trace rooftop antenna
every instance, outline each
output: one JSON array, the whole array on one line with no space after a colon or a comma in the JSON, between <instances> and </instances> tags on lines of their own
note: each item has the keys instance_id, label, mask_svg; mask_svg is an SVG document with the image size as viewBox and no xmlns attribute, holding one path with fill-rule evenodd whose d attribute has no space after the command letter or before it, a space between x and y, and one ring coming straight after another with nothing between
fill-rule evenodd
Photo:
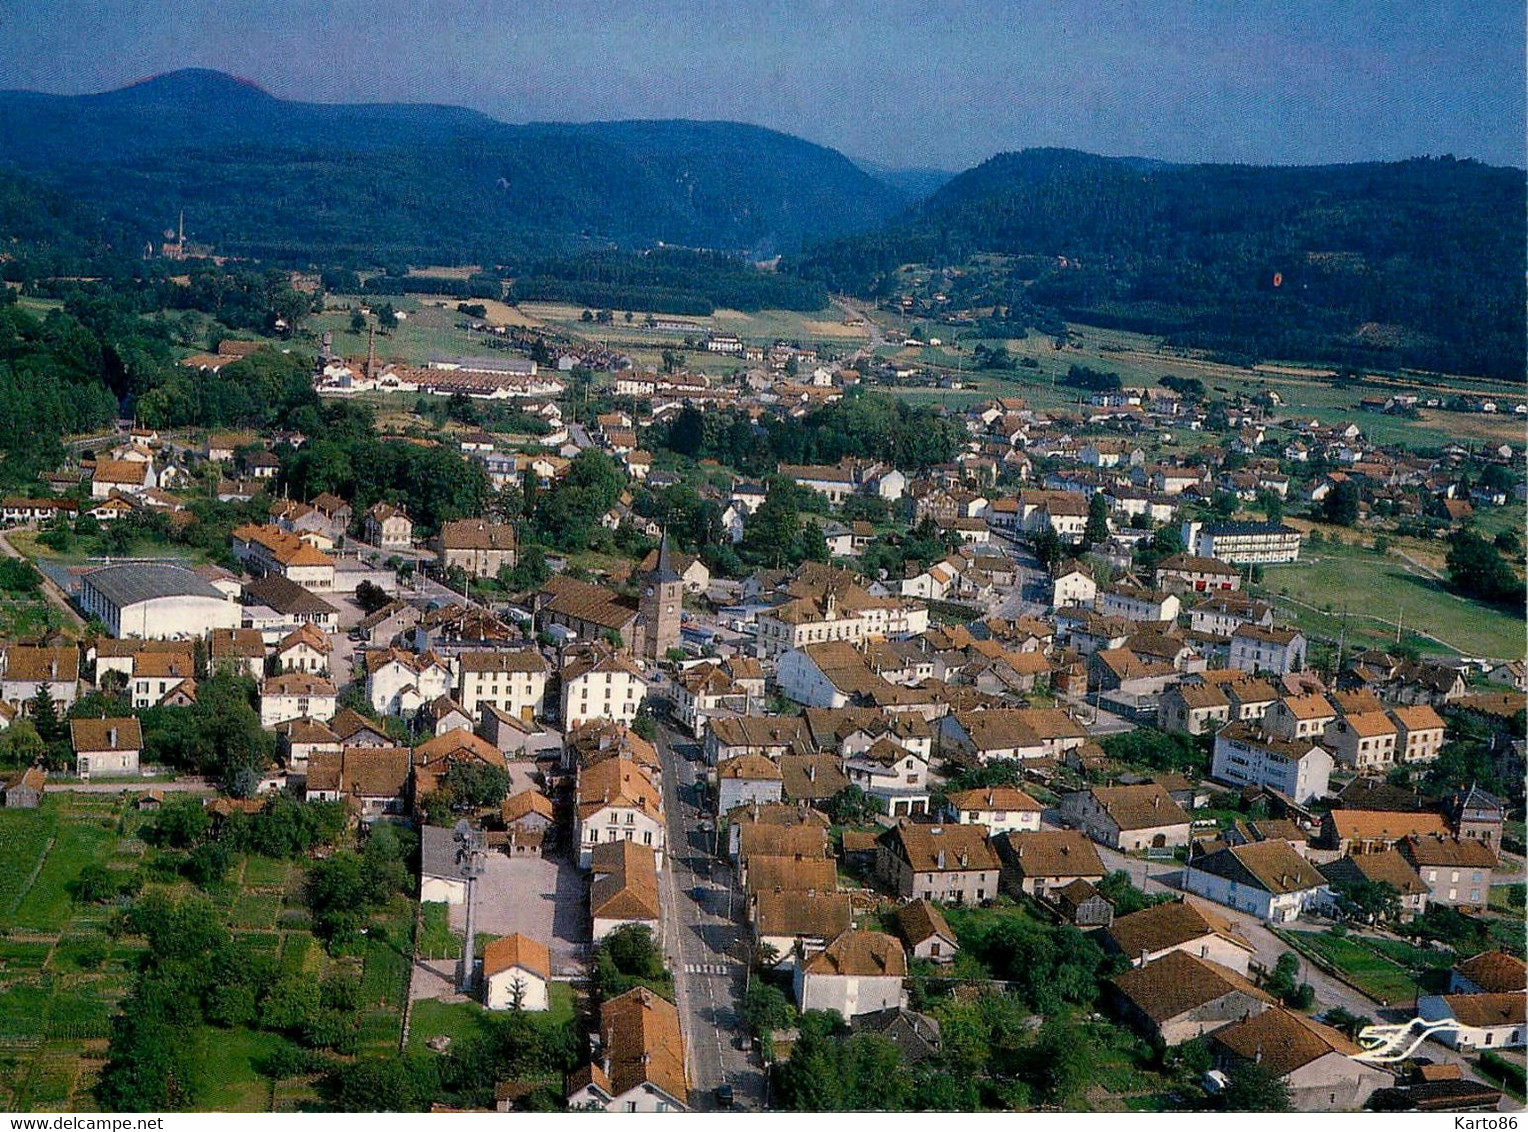
<instances>
[{"instance_id":1,"label":"rooftop antenna","mask_svg":"<svg viewBox=\"0 0 1528 1132\"><path fill-rule=\"evenodd\" d=\"M467 911L462 963L458 987L461 993L469 995L473 992L475 981L475 940L477 881L483 873L482 857L485 849L485 836L483 832L470 826L466 819L461 819L454 826L453 839L457 844L457 858L461 875L465 878Z\"/></svg>"}]
</instances>

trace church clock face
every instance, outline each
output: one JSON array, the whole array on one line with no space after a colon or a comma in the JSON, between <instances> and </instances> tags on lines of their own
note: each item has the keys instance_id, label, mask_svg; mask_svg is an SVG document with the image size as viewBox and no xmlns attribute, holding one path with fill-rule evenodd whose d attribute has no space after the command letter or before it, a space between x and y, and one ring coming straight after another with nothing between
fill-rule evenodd
<instances>
[{"instance_id":1,"label":"church clock face","mask_svg":"<svg viewBox=\"0 0 1528 1132\"><path fill-rule=\"evenodd\" d=\"M647 597L652 597L655 592L654 587L648 586L645 591Z\"/></svg>"}]
</instances>

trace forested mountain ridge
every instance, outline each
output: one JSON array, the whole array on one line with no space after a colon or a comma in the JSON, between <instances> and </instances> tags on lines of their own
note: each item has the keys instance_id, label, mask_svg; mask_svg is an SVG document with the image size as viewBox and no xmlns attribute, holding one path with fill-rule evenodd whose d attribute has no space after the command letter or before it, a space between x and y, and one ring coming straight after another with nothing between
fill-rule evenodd
<instances>
[{"instance_id":1,"label":"forested mountain ridge","mask_svg":"<svg viewBox=\"0 0 1528 1132\"><path fill-rule=\"evenodd\" d=\"M1043 308L1074 320L1158 333L1176 342L1246 355L1412 366L1524 378L1525 181L1523 171L1446 158L1320 167L1177 165L1041 149L1001 154L954 179L879 231L829 241L803 254L794 269L834 289L866 295L891 293L899 265L960 266L982 253L1039 258L1020 284L990 298L1013 308Z\"/></svg>"},{"instance_id":2,"label":"forested mountain ridge","mask_svg":"<svg viewBox=\"0 0 1528 1132\"><path fill-rule=\"evenodd\" d=\"M870 228L898 211L909 199L833 151L775 131L737 123L673 121L511 125L464 108L432 105L328 105L287 101L219 72L188 70L96 95L56 96L20 91L0 91L0 162L153 234L186 210L189 237L224 252L269 258L500 262L522 254L558 254L616 245L680 244L767 256L819 239Z\"/></svg>"}]
</instances>

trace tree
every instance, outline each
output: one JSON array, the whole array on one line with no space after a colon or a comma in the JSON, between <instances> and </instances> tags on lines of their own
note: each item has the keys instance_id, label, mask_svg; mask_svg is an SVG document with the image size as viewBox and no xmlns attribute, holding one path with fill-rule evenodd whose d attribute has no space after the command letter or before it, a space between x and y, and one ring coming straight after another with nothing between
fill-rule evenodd
<instances>
[{"instance_id":1,"label":"tree","mask_svg":"<svg viewBox=\"0 0 1528 1132\"><path fill-rule=\"evenodd\" d=\"M1075 1106L1092 1080L1095 1059L1091 1041L1082 1028L1069 1020L1054 1018L1042 1025L1033 1053L1037 1068L1035 1081L1044 1096L1053 1104L1063 1107Z\"/></svg>"},{"instance_id":2,"label":"tree","mask_svg":"<svg viewBox=\"0 0 1528 1132\"><path fill-rule=\"evenodd\" d=\"M93 862L83 867L74 883L73 892L74 899L81 903L104 903L116 897L121 887L118 877L106 866L97 862Z\"/></svg>"},{"instance_id":3,"label":"tree","mask_svg":"<svg viewBox=\"0 0 1528 1132\"><path fill-rule=\"evenodd\" d=\"M352 311L350 322L350 329L352 333L359 334L365 331L367 324L366 316L358 309Z\"/></svg>"},{"instance_id":4,"label":"tree","mask_svg":"<svg viewBox=\"0 0 1528 1132\"><path fill-rule=\"evenodd\" d=\"M859 787L851 784L841 789L824 803L823 810L835 824L848 825L864 825L872 823L880 811L874 800Z\"/></svg>"},{"instance_id":5,"label":"tree","mask_svg":"<svg viewBox=\"0 0 1528 1132\"><path fill-rule=\"evenodd\" d=\"M1522 606L1525 585L1493 544L1472 530L1464 529L1450 536L1446 564L1453 587L1463 594L1486 601Z\"/></svg>"},{"instance_id":6,"label":"tree","mask_svg":"<svg viewBox=\"0 0 1528 1132\"><path fill-rule=\"evenodd\" d=\"M650 929L645 925L626 925L608 934L595 949L592 966L593 982L597 996L602 1000L614 997L638 985L653 987L665 994L671 994L670 979L662 953Z\"/></svg>"},{"instance_id":7,"label":"tree","mask_svg":"<svg viewBox=\"0 0 1528 1132\"><path fill-rule=\"evenodd\" d=\"M480 808L498 805L507 795L510 784L509 773L502 767L474 761L453 763L442 780L441 789L448 797L451 803L472 808Z\"/></svg>"},{"instance_id":8,"label":"tree","mask_svg":"<svg viewBox=\"0 0 1528 1132\"><path fill-rule=\"evenodd\" d=\"M1337 898L1337 910L1343 918L1371 925L1384 921L1393 921L1399 918L1401 910L1399 893L1395 886L1387 881L1345 880L1332 885Z\"/></svg>"},{"instance_id":9,"label":"tree","mask_svg":"<svg viewBox=\"0 0 1528 1132\"><path fill-rule=\"evenodd\" d=\"M1053 571L1065 552L1060 537L1053 528L1048 525L1033 536L1032 549L1041 566L1048 571Z\"/></svg>"},{"instance_id":10,"label":"tree","mask_svg":"<svg viewBox=\"0 0 1528 1132\"><path fill-rule=\"evenodd\" d=\"M67 737L58 713L49 685L41 684L29 702L31 720L36 732L46 745L56 743Z\"/></svg>"},{"instance_id":11,"label":"tree","mask_svg":"<svg viewBox=\"0 0 1528 1132\"><path fill-rule=\"evenodd\" d=\"M384 303L375 311L379 328L385 331L390 331L396 328L399 320L395 309L391 303Z\"/></svg>"},{"instance_id":12,"label":"tree","mask_svg":"<svg viewBox=\"0 0 1528 1132\"><path fill-rule=\"evenodd\" d=\"M1097 885L1097 891L1112 903L1116 918L1172 900L1172 895L1165 893L1149 895L1134 886L1128 873L1124 870L1115 870L1107 874Z\"/></svg>"},{"instance_id":13,"label":"tree","mask_svg":"<svg viewBox=\"0 0 1528 1132\"><path fill-rule=\"evenodd\" d=\"M1284 513L1283 500L1277 493L1271 490L1266 489L1259 492L1257 501L1264 511L1267 521L1271 523L1282 523Z\"/></svg>"},{"instance_id":14,"label":"tree","mask_svg":"<svg viewBox=\"0 0 1528 1132\"><path fill-rule=\"evenodd\" d=\"M0 764L13 768L25 768L36 764L46 753L47 747L30 720L17 719L0 734Z\"/></svg>"},{"instance_id":15,"label":"tree","mask_svg":"<svg viewBox=\"0 0 1528 1132\"><path fill-rule=\"evenodd\" d=\"M343 1112L402 1112L427 1111L438 1087L438 1080L429 1062L411 1059L370 1057L337 1065L325 1079L325 1090L337 1110Z\"/></svg>"},{"instance_id":16,"label":"tree","mask_svg":"<svg viewBox=\"0 0 1528 1132\"><path fill-rule=\"evenodd\" d=\"M751 980L743 1002L744 1017L751 1030L761 1037L772 1032L789 1028L795 1021L795 1010L782 992L763 978Z\"/></svg>"},{"instance_id":17,"label":"tree","mask_svg":"<svg viewBox=\"0 0 1528 1132\"><path fill-rule=\"evenodd\" d=\"M344 940L353 935L361 926L371 895L361 857L353 852L342 852L316 864L310 872L308 882L308 900L313 913L313 929L315 934L331 943Z\"/></svg>"},{"instance_id":18,"label":"tree","mask_svg":"<svg viewBox=\"0 0 1528 1132\"><path fill-rule=\"evenodd\" d=\"M150 827L150 842L156 844L179 848L187 848L199 842L209 829L211 820L200 799L195 797L182 799L164 804Z\"/></svg>"},{"instance_id":19,"label":"tree","mask_svg":"<svg viewBox=\"0 0 1528 1132\"><path fill-rule=\"evenodd\" d=\"M386 592L379 586L369 581L364 580L357 585L355 592L355 596L357 603L365 614L369 615L389 604L392 600Z\"/></svg>"},{"instance_id":20,"label":"tree","mask_svg":"<svg viewBox=\"0 0 1528 1132\"><path fill-rule=\"evenodd\" d=\"M1229 1072L1229 1083L1222 1096L1227 1110L1233 1112L1287 1112L1292 1110L1292 1100L1288 1085L1269 1068L1257 1062L1244 1062Z\"/></svg>"},{"instance_id":21,"label":"tree","mask_svg":"<svg viewBox=\"0 0 1528 1132\"><path fill-rule=\"evenodd\" d=\"M1350 528L1356 521L1359 513L1360 493L1357 484L1351 480L1344 480L1331 490L1322 501L1321 512L1326 522Z\"/></svg>"},{"instance_id":22,"label":"tree","mask_svg":"<svg viewBox=\"0 0 1528 1132\"><path fill-rule=\"evenodd\" d=\"M1109 536L1108 517L1108 500L1102 492L1095 492L1089 500L1088 516L1084 534L1084 541L1090 545L1096 545L1107 540Z\"/></svg>"},{"instance_id":23,"label":"tree","mask_svg":"<svg viewBox=\"0 0 1528 1132\"><path fill-rule=\"evenodd\" d=\"M1357 1015L1340 1006L1329 1009L1324 1016L1325 1023L1341 1032L1354 1041L1362 1030L1373 1023L1373 1019L1367 1016Z\"/></svg>"}]
</instances>

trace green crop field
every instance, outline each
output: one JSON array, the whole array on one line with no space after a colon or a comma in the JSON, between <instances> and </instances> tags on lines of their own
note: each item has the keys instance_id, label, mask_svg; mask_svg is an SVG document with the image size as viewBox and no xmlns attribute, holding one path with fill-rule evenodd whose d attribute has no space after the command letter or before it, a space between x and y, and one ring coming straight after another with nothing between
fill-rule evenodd
<instances>
[{"instance_id":1,"label":"green crop field","mask_svg":"<svg viewBox=\"0 0 1528 1132\"><path fill-rule=\"evenodd\" d=\"M1437 642L1422 641L1423 651L1437 651L1440 643L1448 650L1471 656L1509 658L1522 655L1525 627L1523 616L1456 596L1422 570L1398 558L1355 546L1338 546L1330 542L1304 545L1299 563L1265 568L1264 587L1269 596L1294 600L1278 601L1280 613L1307 631L1335 640L1342 628L1342 613L1348 612L1347 640L1357 647L1394 641L1395 624L1431 635Z\"/></svg>"},{"instance_id":2,"label":"green crop field","mask_svg":"<svg viewBox=\"0 0 1528 1132\"><path fill-rule=\"evenodd\" d=\"M1398 1003L1412 999L1417 994L1417 984L1405 968L1349 938L1339 937L1326 932L1284 931L1276 933L1302 953L1325 960L1371 997L1383 1003Z\"/></svg>"},{"instance_id":3,"label":"green crop field","mask_svg":"<svg viewBox=\"0 0 1528 1132\"><path fill-rule=\"evenodd\" d=\"M376 334L376 351L379 359L420 366L437 357L480 356L491 352L484 335L457 328L456 323L466 318L453 309L421 303L417 298L400 296L332 296L330 302L380 305L387 301L407 316L394 330ZM368 347L368 332L355 333L350 330L350 314L342 311L331 311L311 318L304 324L317 336L328 330L332 335L332 349L341 356L365 357Z\"/></svg>"},{"instance_id":4,"label":"green crop field","mask_svg":"<svg viewBox=\"0 0 1528 1132\"><path fill-rule=\"evenodd\" d=\"M0 810L0 923L10 934L0 937L0 1067L0 1111L96 1111L92 1088L106 1055L112 1015L131 986L144 941L107 935L108 907L76 903L72 891L83 867L96 862L120 870L154 862L160 851L146 845L138 833L147 819L121 795L48 794L38 810ZM401 898L372 924L353 958L330 958L310 933L299 864L254 857L235 861L227 880L207 892L243 943L274 956L282 972L318 981L343 969L360 974L364 1012L359 1022L362 1053L395 1053L401 1039L402 1008L407 992L411 906ZM317 1105L311 1077L274 1081L264 1075L267 1055L288 1041L271 1033L208 1026L197 1030L192 1056L200 1107L228 1111L290 1110ZM172 887L190 890L184 880Z\"/></svg>"}]
</instances>

